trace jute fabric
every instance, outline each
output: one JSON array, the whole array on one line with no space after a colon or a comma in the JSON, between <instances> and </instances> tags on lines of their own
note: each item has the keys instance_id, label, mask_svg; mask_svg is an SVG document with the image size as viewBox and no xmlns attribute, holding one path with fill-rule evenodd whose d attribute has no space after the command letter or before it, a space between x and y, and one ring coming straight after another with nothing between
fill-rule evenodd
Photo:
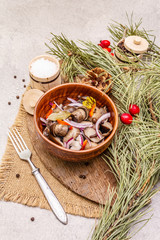
<instances>
[{"instance_id":1,"label":"jute fabric","mask_svg":"<svg viewBox=\"0 0 160 240\"><path fill-rule=\"evenodd\" d=\"M2 160L0 167L0 200L10 201L34 207L38 207L51 210L36 180L32 174L31 175L31 170L29 165L26 161L20 160L12 144L8 138L6 149L4 154ZM16 118L14 123L12 127L16 127L23 137L28 147L32 153L32 160L35 166L39 168L41 173L57 197L67 213L93 218L98 218L100 215L100 209L99 205L95 203L80 196L68 189L63 185L54 177L50 173L44 166L34 150L34 147L31 143L27 126L26 119L26 113L21 102L19 110Z\"/></svg>"}]
</instances>

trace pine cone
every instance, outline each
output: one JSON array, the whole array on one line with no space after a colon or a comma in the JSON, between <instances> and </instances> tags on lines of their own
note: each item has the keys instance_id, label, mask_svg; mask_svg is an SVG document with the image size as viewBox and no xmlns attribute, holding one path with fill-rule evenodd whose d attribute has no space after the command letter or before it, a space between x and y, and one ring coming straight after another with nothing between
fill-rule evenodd
<instances>
[{"instance_id":1,"label":"pine cone","mask_svg":"<svg viewBox=\"0 0 160 240\"><path fill-rule=\"evenodd\" d=\"M100 90L103 91L107 88L107 86L111 84L111 75L108 74L104 69L97 67L93 69L87 71L87 75L86 76L82 78L78 78L77 81L79 82L93 86L94 86ZM111 85L107 90L106 92L109 92L111 89Z\"/></svg>"}]
</instances>

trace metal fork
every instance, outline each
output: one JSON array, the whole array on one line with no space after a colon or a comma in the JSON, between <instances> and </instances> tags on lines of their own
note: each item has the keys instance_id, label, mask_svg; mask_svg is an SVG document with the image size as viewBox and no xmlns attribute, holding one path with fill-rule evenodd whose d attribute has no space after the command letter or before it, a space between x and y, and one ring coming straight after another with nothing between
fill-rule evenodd
<instances>
[{"instance_id":1,"label":"metal fork","mask_svg":"<svg viewBox=\"0 0 160 240\"><path fill-rule=\"evenodd\" d=\"M40 173L38 168L35 167L31 160L31 156L32 154L30 150L28 148L22 137L16 128L15 128L11 130L9 128L8 133L8 135L16 151L20 158L20 159L28 161L29 164L32 170L32 173L35 177L48 202L53 212L58 219L58 220L64 224L67 224L68 222L67 216L63 208L58 200L43 177Z\"/></svg>"}]
</instances>

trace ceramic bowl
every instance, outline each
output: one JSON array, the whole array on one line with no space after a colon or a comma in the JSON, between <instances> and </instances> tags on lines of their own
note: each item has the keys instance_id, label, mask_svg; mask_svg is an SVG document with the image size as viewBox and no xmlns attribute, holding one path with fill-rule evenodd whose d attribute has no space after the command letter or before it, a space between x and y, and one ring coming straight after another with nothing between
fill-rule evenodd
<instances>
[{"instance_id":1,"label":"ceramic bowl","mask_svg":"<svg viewBox=\"0 0 160 240\"><path fill-rule=\"evenodd\" d=\"M66 84L63 84L59 86L53 88L46 92L38 101L35 107L34 116L34 120L36 131L38 135L40 142L45 151L47 151L63 160L67 161L78 162L85 162L94 158L102 153L110 144L114 136L118 126L118 113L116 107L114 103L108 95L94 87L82 84L76 83L70 83ZM74 99L78 99L78 95L85 96L91 96L96 99L96 103L98 107L106 106L111 114L110 121L113 127L111 134L101 143L97 146L91 149L78 151L67 149L58 145L51 141L42 134L43 128L41 120L40 122L40 117L44 117L50 108L49 102L56 101L57 104L61 104L69 97Z\"/></svg>"}]
</instances>

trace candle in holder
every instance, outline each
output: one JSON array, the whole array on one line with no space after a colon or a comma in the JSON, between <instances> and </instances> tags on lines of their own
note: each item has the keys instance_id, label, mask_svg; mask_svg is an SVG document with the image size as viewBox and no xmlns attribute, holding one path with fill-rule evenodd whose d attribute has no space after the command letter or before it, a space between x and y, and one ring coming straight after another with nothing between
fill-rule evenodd
<instances>
[{"instance_id":1,"label":"candle in holder","mask_svg":"<svg viewBox=\"0 0 160 240\"><path fill-rule=\"evenodd\" d=\"M29 71L31 87L34 88L39 89L45 92L53 87L61 84L60 68L59 61L55 58L51 56L46 55L42 55L32 59L32 60L29 65Z\"/></svg>"}]
</instances>

